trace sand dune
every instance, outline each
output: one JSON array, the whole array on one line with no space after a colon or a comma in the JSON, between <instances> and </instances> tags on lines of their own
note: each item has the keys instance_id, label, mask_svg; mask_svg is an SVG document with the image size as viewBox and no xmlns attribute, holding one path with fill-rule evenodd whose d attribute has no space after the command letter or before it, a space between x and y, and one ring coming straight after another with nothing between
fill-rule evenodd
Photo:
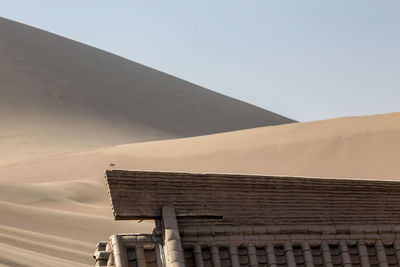
<instances>
[{"instance_id":1,"label":"sand dune","mask_svg":"<svg viewBox=\"0 0 400 267\"><path fill-rule=\"evenodd\" d=\"M65 266L69 264L80 262L85 264L87 261L87 255L86 251L91 248L92 244L68 239L69 238L61 238L50 235L40 234L11 227L0 226L0 251L4 252L4 250L9 252L2 254L8 256L12 252L11 256L18 255L18 257L11 257L7 260L2 257L0 260L3 263L7 261L16 263L20 265L32 265L36 261L31 258L36 258L37 263L44 264L49 267L52 264L58 266L58 263L68 262ZM19 257L22 253L26 257Z\"/></svg>"},{"instance_id":2,"label":"sand dune","mask_svg":"<svg viewBox=\"0 0 400 267\"><path fill-rule=\"evenodd\" d=\"M4 244L0 244L0 251L1 255L0 262L0 266L24 267L27 266L38 266L49 267L60 266L64 267L75 266L88 266L87 264L83 264L76 261L72 261L63 259L59 257L55 257L43 254L20 248L19 246L9 246Z\"/></svg>"},{"instance_id":3,"label":"sand dune","mask_svg":"<svg viewBox=\"0 0 400 267\"><path fill-rule=\"evenodd\" d=\"M344 177L380 179L398 179L400 167L400 112L373 116L341 118L321 121L264 127L198 137L114 146L85 152L71 153L33 160L12 163L0 166L1 180L17 182L46 182L82 180L99 181L105 168L115 168L169 170L208 172L229 172L334 177ZM116 167L109 167L112 163Z\"/></svg>"},{"instance_id":4,"label":"sand dune","mask_svg":"<svg viewBox=\"0 0 400 267\"><path fill-rule=\"evenodd\" d=\"M19 23L0 18L0 229L0 266L79 266L92 263L91 254L97 241L108 238L110 234L118 232L146 232L152 230L153 222L113 222L110 207L105 193L102 175L105 166L114 160L113 156L96 152L88 158L88 152L81 152L124 143L195 136L261 126L288 123L293 120L229 97L217 93L164 73L95 48ZM121 154L118 159L126 157Z\"/></svg>"},{"instance_id":5,"label":"sand dune","mask_svg":"<svg viewBox=\"0 0 400 267\"><path fill-rule=\"evenodd\" d=\"M92 264L91 255L94 246L101 239L107 239L110 234L117 232L150 232L153 226L153 222L145 222L141 223L133 222L114 222L111 217L88 215L77 211L71 212L65 211L63 206L57 207L57 203L54 203L53 209L37 208L34 204L28 205L21 205L0 201L0 212L2 215L0 221L0 246L6 246L0 249L14 250L14 255L19 255L14 261L18 259L17 263L26 266L38 266L34 261L30 261L30 256L25 259L25 250L39 255L33 258L42 259L44 266L61 266L51 262L73 262L72 266L78 266L74 264ZM7 259L7 255L1 254L0 259L0 263L4 264L8 261L13 262L12 258ZM50 261L45 257L51 257ZM23 259L23 263L18 261Z\"/></svg>"},{"instance_id":6,"label":"sand dune","mask_svg":"<svg viewBox=\"0 0 400 267\"><path fill-rule=\"evenodd\" d=\"M290 119L232 98L217 93L164 73L100 50L32 27L8 20L0 17L0 148L0 162L9 162L23 158L29 158L85 148L95 148L117 144L201 135L254 127L292 122Z\"/></svg>"},{"instance_id":7,"label":"sand dune","mask_svg":"<svg viewBox=\"0 0 400 267\"><path fill-rule=\"evenodd\" d=\"M112 163L116 168L189 171L204 172L252 173L267 174L382 179L400 179L400 112L373 116L343 118L321 121L264 127L198 137L114 146L84 152L68 153L36 159L19 161L0 165L0 236L1 250L8 251L18 243L19 248L15 253L22 249L48 256L50 262L58 257L63 260L73 260L79 263L91 264L90 254L97 240L106 239L109 234L119 232L132 232L151 231L153 225L149 222L112 222L111 211L105 191L103 172ZM57 249L50 249L49 244L56 244ZM8 258L1 257L0 263L7 262ZM60 256L62 249L66 249L64 257ZM37 246L33 242L42 244Z\"/></svg>"},{"instance_id":8,"label":"sand dune","mask_svg":"<svg viewBox=\"0 0 400 267\"><path fill-rule=\"evenodd\" d=\"M104 169L109 168L266 174L381 179L400 179L400 112L373 116L343 118L305 123L284 124L293 121L276 114L219 94L169 75L108 53L28 26L0 18L0 255L0 266L85 266L93 264L91 256L97 241L105 239L112 233L152 231L153 222L113 222L103 177Z\"/></svg>"}]
</instances>

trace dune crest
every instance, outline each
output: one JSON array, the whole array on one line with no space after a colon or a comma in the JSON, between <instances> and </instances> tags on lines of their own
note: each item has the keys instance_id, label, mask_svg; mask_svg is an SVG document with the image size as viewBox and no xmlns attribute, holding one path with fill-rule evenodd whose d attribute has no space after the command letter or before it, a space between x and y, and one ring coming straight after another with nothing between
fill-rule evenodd
<instances>
[{"instance_id":1,"label":"dune crest","mask_svg":"<svg viewBox=\"0 0 400 267\"><path fill-rule=\"evenodd\" d=\"M0 163L10 162L19 159L37 157L62 152L96 148L118 144L202 135L248 128L293 122L293 120L263 109L220 94L178 78L112 54L63 37L0 17L0 121L1 125L0 142Z\"/></svg>"},{"instance_id":2,"label":"dune crest","mask_svg":"<svg viewBox=\"0 0 400 267\"><path fill-rule=\"evenodd\" d=\"M31 160L0 165L1 180L17 182L52 182L84 179L101 182L104 169L109 168L209 172L225 172L288 175L382 179L399 179L400 155L400 113L391 113L371 116L342 118L320 121L257 128L197 137L113 146L84 152L68 153L35 160Z\"/></svg>"}]
</instances>

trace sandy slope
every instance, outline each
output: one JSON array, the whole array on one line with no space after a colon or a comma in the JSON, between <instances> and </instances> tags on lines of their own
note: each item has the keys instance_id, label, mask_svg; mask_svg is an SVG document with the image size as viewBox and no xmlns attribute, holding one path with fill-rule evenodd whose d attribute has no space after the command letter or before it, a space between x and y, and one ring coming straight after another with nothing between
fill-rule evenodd
<instances>
[{"instance_id":1,"label":"sandy slope","mask_svg":"<svg viewBox=\"0 0 400 267\"><path fill-rule=\"evenodd\" d=\"M298 175L332 177L357 177L377 179L400 179L400 113L263 127L204 136L115 146L119 144L200 135L253 127L286 123L292 120L228 97L216 93L166 74L105 52L31 27L0 18L0 262L0 266L79 266L92 264L91 254L97 241L105 239L112 233L152 231L152 222L116 222L112 219L110 205L106 195L103 174L105 168L138 169Z\"/></svg>"},{"instance_id":2,"label":"sandy slope","mask_svg":"<svg viewBox=\"0 0 400 267\"><path fill-rule=\"evenodd\" d=\"M291 120L274 113L217 93L164 73L92 47L26 25L0 18L0 163L85 148L96 148L124 143L193 136L291 122Z\"/></svg>"},{"instance_id":3,"label":"sandy slope","mask_svg":"<svg viewBox=\"0 0 400 267\"><path fill-rule=\"evenodd\" d=\"M114 222L111 217L111 210L105 194L102 172L111 161L126 159L128 163L134 155L115 148L114 152L101 151L81 152L124 143L194 136L254 127L287 123L293 120L229 97L217 93L172 76L106 52L23 24L0 18L0 265L23 266L78 266L92 263L91 254L97 241L108 238L111 233L139 231L143 232L152 231L152 222Z\"/></svg>"},{"instance_id":4,"label":"sandy slope","mask_svg":"<svg viewBox=\"0 0 400 267\"><path fill-rule=\"evenodd\" d=\"M35 258L50 262L58 257L80 263L91 263L90 254L97 240L106 239L109 233L150 231L152 227L149 222L112 222L111 210L106 196L103 177L103 172L112 162L116 168L193 171L200 172L227 172L298 175L332 177L346 177L380 179L400 179L400 112L373 116L344 118L330 120L265 127L199 137L115 146L85 152L69 153L0 165L0 244L0 251L12 251L17 254L24 255L26 249L44 256ZM0 254L0 264L11 260ZM26 265L29 261L22 256L21 260Z\"/></svg>"},{"instance_id":5,"label":"sandy slope","mask_svg":"<svg viewBox=\"0 0 400 267\"><path fill-rule=\"evenodd\" d=\"M73 184L77 179L83 184L75 187L83 187L84 183L98 182L105 168L111 168L109 164L115 164L115 168L169 170L208 172L228 172L295 175L333 177L350 177L388 179L398 179L400 167L400 112L372 116L343 118L320 121L265 127L197 137L152 142L121 145L85 152L72 153L33 160L17 162L0 166L1 180L16 182L51 182L70 181L71 185L64 184L63 187L77 194ZM86 192L81 192L83 197Z\"/></svg>"}]
</instances>

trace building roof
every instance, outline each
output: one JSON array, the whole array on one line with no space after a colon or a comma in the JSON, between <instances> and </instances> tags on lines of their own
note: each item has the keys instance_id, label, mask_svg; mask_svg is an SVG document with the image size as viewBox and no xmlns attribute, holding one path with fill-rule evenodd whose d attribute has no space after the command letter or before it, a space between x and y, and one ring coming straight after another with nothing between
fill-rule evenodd
<instances>
[{"instance_id":1,"label":"building roof","mask_svg":"<svg viewBox=\"0 0 400 267\"><path fill-rule=\"evenodd\" d=\"M287 228L283 229L277 227L269 229L265 228L243 230L238 227L234 228L218 227L212 232L204 229L197 231L188 231L181 234L184 262L186 267L199 266L205 267L218 266L222 267L255 266L265 267L270 266L355 266L400 266L400 242L398 238L400 228L396 226L386 226L379 227L361 226L357 229L331 227L329 232L316 229ZM115 259L122 256L127 258L127 266L148 267L160 267L164 266L160 251L163 251L163 246L160 238L155 235L147 235L123 234L112 236L109 242L100 242L97 247L96 256L98 260L98 266L115 266ZM120 245L119 250L112 249L118 241Z\"/></svg>"},{"instance_id":2,"label":"building roof","mask_svg":"<svg viewBox=\"0 0 400 267\"><path fill-rule=\"evenodd\" d=\"M268 267L298 266L313 267L324 266L331 267L348 266L380 266L385 267L400 266L400 182L384 181L265 176L254 175L212 174L199 174L166 172L113 170L106 172L106 179L116 219L155 219L156 227L151 235L133 234L113 235L108 242L99 242L95 255L97 266L134 267Z\"/></svg>"},{"instance_id":3,"label":"building roof","mask_svg":"<svg viewBox=\"0 0 400 267\"><path fill-rule=\"evenodd\" d=\"M108 189L111 198L114 215L117 220L130 219L157 219L161 217L161 207L165 205L171 205L175 207L179 223L194 225L222 224L227 225L267 225L290 224L357 224L361 221L365 223L396 223L400 221L400 182L394 181L379 181L365 180L267 176L255 175L209 174L143 171L108 170L106 174Z\"/></svg>"}]
</instances>

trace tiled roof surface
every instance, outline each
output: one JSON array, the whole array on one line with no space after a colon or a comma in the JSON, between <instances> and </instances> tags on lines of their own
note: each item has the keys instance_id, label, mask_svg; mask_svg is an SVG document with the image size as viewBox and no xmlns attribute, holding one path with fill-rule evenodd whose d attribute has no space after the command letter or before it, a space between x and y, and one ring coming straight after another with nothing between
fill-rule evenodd
<instances>
[{"instance_id":1,"label":"tiled roof surface","mask_svg":"<svg viewBox=\"0 0 400 267\"><path fill-rule=\"evenodd\" d=\"M218 224L233 225L258 225L313 224L358 224L359 222L375 224L396 223L400 221L400 182L339 179L328 179L222 174L200 174L112 170L105 173L114 213L116 219L151 218L160 218L160 208L165 205L171 205L175 207L179 225L214 225Z\"/></svg>"},{"instance_id":2,"label":"tiled roof surface","mask_svg":"<svg viewBox=\"0 0 400 267\"><path fill-rule=\"evenodd\" d=\"M379 241L371 242L367 244L361 240L359 241L346 241L329 243L327 242L316 243L311 245L308 242L293 244L289 242L282 244L250 245L244 245L236 247L228 247L224 246L214 247L201 247L201 253L196 254L193 247L186 247L184 251L185 255L185 265L188 267L202 266L206 267L219 266L223 267L236 266L276 266L280 267L289 266L351 266L355 267L360 266L388 266L399 266L399 257L398 252L399 246L398 242L387 243L385 246ZM196 260L202 263L196 265Z\"/></svg>"},{"instance_id":3,"label":"tiled roof surface","mask_svg":"<svg viewBox=\"0 0 400 267\"><path fill-rule=\"evenodd\" d=\"M116 219L155 219L156 227L152 235L135 235L131 234L115 235L108 242L100 242L95 254L97 266L131 267L272 267L295 266L316 267L353 267L389 267L400 266L400 183L392 181L380 181L259 176L252 175L202 174L113 170L105 173Z\"/></svg>"},{"instance_id":4,"label":"tiled roof surface","mask_svg":"<svg viewBox=\"0 0 400 267\"><path fill-rule=\"evenodd\" d=\"M345 230L347 227L339 227L336 234L325 234L321 231L306 234L303 230L298 231L291 235L287 234L287 229L279 231L275 230L275 234L266 234L262 231L258 233L254 231L252 235L248 230L243 231L238 227L225 233L220 229L218 233L210 234L201 227L197 231L191 230L188 234L182 233L181 237L184 253L185 267L239 267L250 266L254 267L313 266L317 267L322 266L334 267L345 266L382 266L389 267L400 266L400 243L399 239L400 233L396 231L398 226L383 226L378 229L368 227L360 228L354 232ZM163 267L160 250L161 238L151 235L126 235L113 236L109 242L100 242L97 249L97 266L115 266L114 258L119 256L126 257L128 267ZM115 251L116 236L122 245ZM106 257L100 253L108 250Z\"/></svg>"},{"instance_id":5,"label":"tiled roof surface","mask_svg":"<svg viewBox=\"0 0 400 267\"><path fill-rule=\"evenodd\" d=\"M142 234L124 234L120 235L115 235L111 236L109 241L103 241L98 243L94 256L96 260L96 266L118 266L117 261L124 261L127 267L138 267L142 266L151 267L161 267L161 258L158 244L158 240L155 236Z\"/></svg>"},{"instance_id":6,"label":"tiled roof surface","mask_svg":"<svg viewBox=\"0 0 400 267\"><path fill-rule=\"evenodd\" d=\"M181 240L184 250L186 266L219 266L223 267L234 266L348 266L400 266L400 225L379 225L375 227L368 225L351 226L345 225L326 227L300 227L295 225L290 227L227 227L194 227L181 232Z\"/></svg>"}]
</instances>

